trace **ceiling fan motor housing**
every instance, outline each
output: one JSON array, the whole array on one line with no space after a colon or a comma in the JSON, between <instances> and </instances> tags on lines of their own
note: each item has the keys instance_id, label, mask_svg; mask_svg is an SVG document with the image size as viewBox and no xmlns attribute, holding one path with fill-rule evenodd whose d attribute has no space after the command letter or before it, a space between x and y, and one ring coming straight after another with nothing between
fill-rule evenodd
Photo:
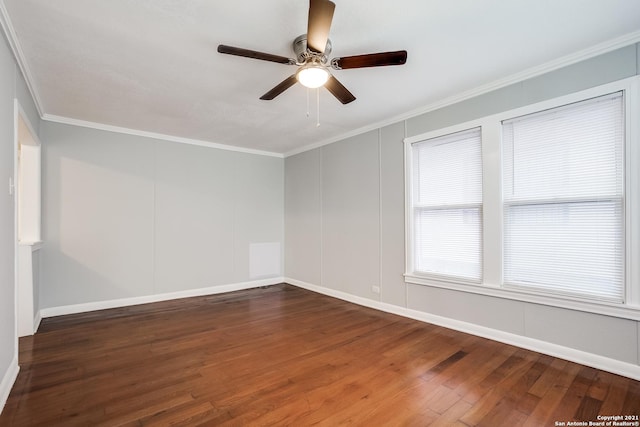
<instances>
[{"instance_id":1,"label":"ceiling fan motor housing","mask_svg":"<svg viewBox=\"0 0 640 427\"><path fill-rule=\"evenodd\" d=\"M330 67L335 70L396 65L403 65L406 61L407 51L384 52L336 58L329 61L329 56L332 51L332 44L328 37L334 13L335 5L332 0L309 0L309 10L307 26L307 33L301 35L294 39L292 48L295 55L295 59L253 50L224 45L217 46L220 53L239 56L288 65L295 65L299 67L296 73L291 75L259 98L263 100L272 100L298 82L309 88L315 88L323 86L337 99L343 104L348 104L356 99L354 95L331 74Z\"/></svg>"},{"instance_id":2,"label":"ceiling fan motor housing","mask_svg":"<svg viewBox=\"0 0 640 427\"><path fill-rule=\"evenodd\" d=\"M307 34L302 34L295 39L292 44L294 53L295 53L298 64L302 64L306 63L309 59L315 57L319 59L322 64L326 64L328 61L328 56L330 55L332 48L332 44L330 40L331 39L327 39L326 47L323 53L316 53L309 50L307 44Z\"/></svg>"}]
</instances>

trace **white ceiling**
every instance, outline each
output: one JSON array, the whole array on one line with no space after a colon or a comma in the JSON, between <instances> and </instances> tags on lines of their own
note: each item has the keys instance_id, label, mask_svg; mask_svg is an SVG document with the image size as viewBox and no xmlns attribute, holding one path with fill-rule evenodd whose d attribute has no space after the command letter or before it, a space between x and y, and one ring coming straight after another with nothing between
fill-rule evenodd
<instances>
[{"instance_id":1,"label":"white ceiling","mask_svg":"<svg viewBox=\"0 0 640 427\"><path fill-rule=\"evenodd\" d=\"M574 53L631 34L633 40L640 28L640 0L441 0L337 1L330 37L333 44L332 57L405 49L409 52L406 66L334 71L334 75L358 98L355 102L343 106L323 88L320 93L320 127L315 127L315 94L311 98L311 117L307 118L307 90L297 84L272 101L260 101L259 97L295 71L295 67L216 53L218 43L292 57L291 43L295 37L306 32L308 4L305 0L255 0L233 1L167 0L0 0L6 9L42 113L47 117L60 117L197 140L282 153L329 141L506 77Z\"/></svg>"}]
</instances>

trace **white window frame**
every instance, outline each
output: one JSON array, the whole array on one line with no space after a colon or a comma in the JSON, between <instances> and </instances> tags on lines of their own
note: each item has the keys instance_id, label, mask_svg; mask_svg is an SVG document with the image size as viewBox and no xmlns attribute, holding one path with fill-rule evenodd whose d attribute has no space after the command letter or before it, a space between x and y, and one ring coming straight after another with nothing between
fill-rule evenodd
<instances>
[{"instance_id":1,"label":"white window frame","mask_svg":"<svg viewBox=\"0 0 640 427\"><path fill-rule=\"evenodd\" d=\"M640 264L640 207L640 75L570 94L414 136L405 138L405 282L415 284L461 291L515 300L572 309L640 321ZM577 102L623 90L625 117L624 166L625 170L624 182L625 254L625 303L600 302L574 296L550 295L532 290L508 288L503 283L503 209L502 186L502 121ZM453 279L437 278L418 273L413 269L412 166L412 144L428 139L468 129L481 127L483 168L483 240L482 263L483 279L481 283L470 283Z\"/></svg>"},{"instance_id":2,"label":"white window frame","mask_svg":"<svg viewBox=\"0 0 640 427\"><path fill-rule=\"evenodd\" d=\"M483 214L483 205L482 200L478 203L451 206L450 208L459 210L467 208L478 209L479 211L481 221L480 230L481 247L480 254L480 278L478 279L466 278L458 276L441 273L431 272L420 272L419 274L424 277L430 277L437 280L459 282L473 284L481 283L483 274L482 268L483 264L483 250L482 246L483 236L482 218ZM445 136L458 133L470 131L477 129L480 130L481 147L482 145L482 129L479 127L473 127L454 132L447 133L438 136ZM412 238L411 253L414 254L415 249L414 245L415 243ZM411 208L414 213L419 208L413 205L412 202ZM416 222L412 219L410 226L413 228ZM432 137L415 142L417 143L424 142ZM481 154L481 163L482 161L482 152ZM414 193L412 193L412 199L413 197ZM480 179L482 182L482 177Z\"/></svg>"}]
</instances>

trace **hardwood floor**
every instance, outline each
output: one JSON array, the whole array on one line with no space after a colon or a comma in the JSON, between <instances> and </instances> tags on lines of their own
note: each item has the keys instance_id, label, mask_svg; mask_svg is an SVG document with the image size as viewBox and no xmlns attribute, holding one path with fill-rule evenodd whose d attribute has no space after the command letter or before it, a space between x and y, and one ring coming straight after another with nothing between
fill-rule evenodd
<instances>
[{"instance_id":1,"label":"hardwood floor","mask_svg":"<svg viewBox=\"0 0 640 427\"><path fill-rule=\"evenodd\" d=\"M20 373L0 419L1 426L43 426L232 425L280 425L447 426L554 426L567 421L597 421L597 415L640 415L640 382L526 350L354 305L284 284L265 288L45 319L36 335L20 340Z\"/></svg>"}]
</instances>

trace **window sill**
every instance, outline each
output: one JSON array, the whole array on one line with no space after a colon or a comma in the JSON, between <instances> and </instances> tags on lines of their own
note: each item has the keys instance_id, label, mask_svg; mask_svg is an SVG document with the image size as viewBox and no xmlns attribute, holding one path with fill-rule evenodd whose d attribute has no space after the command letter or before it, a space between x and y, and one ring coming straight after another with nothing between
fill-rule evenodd
<instances>
[{"instance_id":1,"label":"window sill","mask_svg":"<svg viewBox=\"0 0 640 427\"><path fill-rule=\"evenodd\" d=\"M527 292L522 290L506 289L495 285L487 284L472 284L438 280L433 278L406 273L404 276L407 283L465 292L494 297L573 310L633 320L640 321L640 307L628 305L602 302L602 303L591 301L574 299L561 296L551 296Z\"/></svg>"}]
</instances>

